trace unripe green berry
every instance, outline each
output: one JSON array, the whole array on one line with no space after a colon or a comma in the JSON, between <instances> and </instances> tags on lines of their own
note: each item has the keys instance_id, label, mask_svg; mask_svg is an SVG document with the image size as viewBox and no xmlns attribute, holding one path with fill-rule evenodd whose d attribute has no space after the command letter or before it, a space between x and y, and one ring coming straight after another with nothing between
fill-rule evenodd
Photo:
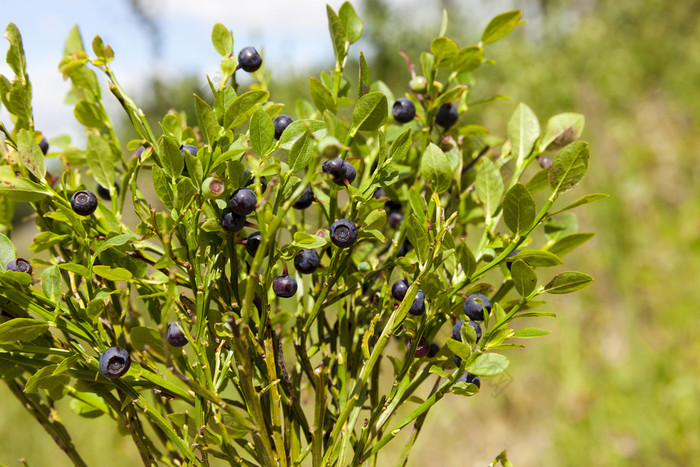
<instances>
[{"instance_id":1,"label":"unripe green berry","mask_svg":"<svg viewBox=\"0 0 700 467\"><path fill-rule=\"evenodd\" d=\"M203 181L202 186L202 193L204 197L208 199L212 199L217 198L224 194L225 190L225 182L217 177L209 177Z\"/></svg>"},{"instance_id":2,"label":"unripe green berry","mask_svg":"<svg viewBox=\"0 0 700 467\"><path fill-rule=\"evenodd\" d=\"M415 76L409 83L409 87L414 93L419 94L424 94L427 90L428 83L427 79L423 76Z\"/></svg>"},{"instance_id":3,"label":"unripe green berry","mask_svg":"<svg viewBox=\"0 0 700 467\"><path fill-rule=\"evenodd\" d=\"M321 156L326 159L332 159L337 158L340 153L341 147L341 143L334 137L327 136L320 140L318 144L318 151Z\"/></svg>"}]
</instances>

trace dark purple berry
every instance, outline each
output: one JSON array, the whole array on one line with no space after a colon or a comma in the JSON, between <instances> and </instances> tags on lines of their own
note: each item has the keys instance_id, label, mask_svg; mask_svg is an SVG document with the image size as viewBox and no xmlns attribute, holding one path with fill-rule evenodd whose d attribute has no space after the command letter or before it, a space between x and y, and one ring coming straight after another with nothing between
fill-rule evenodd
<instances>
[{"instance_id":1,"label":"dark purple berry","mask_svg":"<svg viewBox=\"0 0 700 467\"><path fill-rule=\"evenodd\" d=\"M86 190L81 190L74 193L71 199L71 205L74 212L79 215L84 216L89 216L97 209L97 199L94 193Z\"/></svg>"},{"instance_id":2,"label":"dark purple berry","mask_svg":"<svg viewBox=\"0 0 700 467\"><path fill-rule=\"evenodd\" d=\"M376 199L380 199L386 197L388 197L387 196L383 188L381 187L380 187L376 189L373 195L374 198ZM375 168L376 170L376 166L374 164L373 167L372 171L373 173Z\"/></svg>"},{"instance_id":3,"label":"dark purple berry","mask_svg":"<svg viewBox=\"0 0 700 467\"><path fill-rule=\"evenodd\" d=\"M185 151L189 152L192 156L196 156L198 152L198 148L196 146L188 144L186 144L180 146L180 150L184 157L184 151Z\"/></svg>"},{"instance_id":4,"label":"dark purple berry","mask_svg":"<svg viewBox=\"0 0 700 467\"><path fill-rule=\"evenodd\" d=\"M297 271L304 274L311 274L318 268L320 263L320 259L318 253L313 249L301 249L297 254L294 259L294 264Z\"/></svg>"},{"instance_id":5,"label":"dark purple berry","mask_svg":"<svg viewBox=\"0 0 700 467\"><path fill-rule=\"evenodd\" d=\"M311 185L309 184L296 201L293 205L294 208L302 210L307 208L314 202L315 196Z\"/></svg>"},{"instance_id":6,"label":"dark purple berry","mask_svg":"<svg viewBox=\"0 0 700 467\"><path fill-rule=\"evenodd\" d=\"M291 276L285 273L283 273L275 278L273 282L273 291L278 297L287 298L294 296L297 290L297 283L295 279Z\"/></svg>"},{"instance_id":7,"label":"dark purple berry","mask_svg":"<svg viewBox=\"0 0 700 467\"><path fill-rule=\"evenodd\" d=\"M538 156L538 162L540 166L542 169L546 169L550 168L552 164L552 160L548 157L544 156Z\"/></svg>"},{"instance_id":8,"label":"dark purple berry","mask_svg":"<svg viewBox=\"0 0 700 467\"><path fill-rule=\"evenodd\" d=\"M466 300L464 304L464 312L471 320L476 321L482 321L484 318L484 308L488 314L491 310L491 302L485 295L476 293L469 296ZM478 298L482 303L476 301Z\"/></svg>"},{"instance_id":9,"label":"dark purple berry","mask_svg":"<svg viewBox=\"0 0 700 467\"><path fill-rule=\"evenodd\" d=\"M220 224L224 230L231 232L238 232L244 228L245 224L245 217L237 214L230 209L232 208L225 208L222 213Z\"/></svg>"},{"instance_id":10,"label":"dark purple berry","mask_svg":"<svg viewBox=\"0 0 700 467\"><path fill-rule=\"evenodd\" d=\"M409 283L404 280L397 280L392 286L392 297L399 302L403 300L407 292L409 287Z\"/></svg>"},{"instance_id":11,"label":"dark purple berry","mask_svg":"<svg viewBox=\"0 0 700 467\"><path fill-rule=\"evenodd\" d=\"M461 329L464 323L464 320L460 320L456 322L452 332L452 338L455 340L461 341ZM476 342L478 342L482 336L482 331L480 325L474 321L469 320L469 324L474 328L476 335Z\"/></svg>"},{"instance_id":12,"label":"dark purple berry","mask_svg":"<svg viewBox=\"0 0 700 467\"><path fill-rule=\"evenodd\" d=\"M45 155L47 154L49 149L49 145L47 140L45 136L42 135L42 138L40 142L39 141L39 146L43 154Z\"/></svg>"},{"instance_id":13,"label":"dark purple berry","mask_svg":"<svg viewBox=\"0 0 700 467\"><path fill-rule=\"evenodd\" d=\"M275 139L279 139L284 131L294 120L290 116L282 114L274 118L273 121L275 131L274 136Z\"/></svg>"},{"instance_id":14,"label":"dark purple berry","mask_svg":"<svg viewBox=\"0 0 700 467\"><path fill-rule=\"evenodd\" d=\"M406 239L399 249L397 256L400 257L404 256L413 249L413 247L411 243L407 240Z\"/></svg>"},{"instance_id":15,"label":"dark purple berry","mask_svg":"<svg viewBox=\"0 0 700 467\"><path fill-rule=\"evenodd\" d=\"M459 116L457 108L450 103L442 105L438 110L435 117L435 123L441 126L446 130L450 128L457 120Z\"/></svg>"},{"instance_id":16,"label":"dark purple berry","mask_svg":"<svg viewBox=\"0 0 700 467\"><path fill-rule=\"evenodd\" d=\"M473 384L479 388L480 388L480 380L479 376L473 375L467 372L466 372L456 381L460 382L464 382L469 384Z\"/></svg>"},{"instance_id":17,"label":"dark purple berry","mask_svg":"<svg viewBox=\"0 0 700 467\"><path fill-rule=\"evenodd\" d=\"M130 366L131 362L129 354L125 349L118 347L110 347L101 354L99 361L99 368L101 373L105 376L112 379L121 377L127 372Z\"/></svg>"},{"instance_id":18,"label":"dark purple berry","mask_svg":"<svg viewBox=\"0 0 700 467\"><path fill-rule=\"evenodd\" d=\"M410 99L406 98L400 98L395 101L392 107L392 114L394 118L397 122L404 123L409 122L414 119L416 111L415 105Z\"/></svg>"},{"instance_id":19,"label":"dark purple berry","mask_svg":"<svg viewBox=\"0 0 700 467\"><path fill-rule=\"evenodd\" d=\"M416 344L416 349L414 353L414 358L422 358L429 355L431 346L429 342L425 337L421 337L417 345ZM407 346L410 351L411 345L410 340L407 345Z\"/></svg>"},{"instance_id":20,"label":"dark purple berry","mask_svg":"<svg viewBox=\"0 0 700 467\"><path fill-rule=\"evenodd\" d=\"M250 73L254 72L258 70L262 64L262 58L254 47L246 47L241 49L238 56L239 67L245 71Z\"/></svg>"},{"instance_id":21,"label":"dark purple berry","mask_svg":"<svg viewBox=\"0 0 700 467\"><path fill-rule=\"evenodd\" d=\"M31 262L22 258L17 258L17 259L10 261L7 266L7 271L21 272L26 273L31 275L33 270L32 267Z\"/></svg>"},{"instance_id":22,"label":"dark purple berry","mask_svg":"<svg viewBox=\"0 0 700 467\"><path fill-rule=\"evenodd\" d=\"M167 339L169 344L174 347L181 347L187 344L188 340L186 336L180 329L177 322L171 322L168 327L167 332Z\"/></svg>"},{"instance_id":23,"label":"dark purple berry","mask_svg":"<svg viewBox=\"0 0 700 467\"><path fill-rule=\"evenodd\" d=\"M336 221L331 225L330 234L332 242L337 246L341 248L347 248L351 246L356 242L358 234L357 228L354 223L346 219L341 219Z\"/></svg>"},{"instance_id":24,"label":"dark purple berry","mask_svg":"<svg viewBox=\"0 0 700 467\"><path fill-rule=\"evenodd\" d=\"M256 231L251 234L247 238L245 246L246 250L251 257L254 257L261 241L261 231Z\"/></svg>"},{"instance_id":25,"label":"dark purple berry","mask_svg":"<svg viewBox=\"0 0 700 467\"><path fill-rule=\"evenodd\" d=\"M394 229L397 229L400 225L403 219L403 214L399 211L390 211L388 217L388 222L390 226Z\"/></svg>"},{"instance_id":26,"label":"dark purple berry","mask_svg":"<svg viewBox=\"0 0 700 467\"><path fill-rule=\"evenodd\" d=\"M248 187L254 184L255 180L255 177L251 176L251 174L250 170L246 170L244 173L245 187ZM265 176L260 176L261 193L264 193L266 191L267 187L267 180Z\"/></svg>"},{"instance_id":27,"label":"dark purple berry","mask_svg":"<svg viewBox=\"0 0 700 467\"><path fill-rule=\"evenodd\" d=\"M431 343L430 346L429 352L427 356L430 358L431 358L435 357L438 353L440 349L439 345L435 343Z\"/></svg>"},{"instance_id":28,"label":"dark purple berry","mask_svg":"<svg viewBox=\"0 0 700 467\"><path fill-rule=\"evenodd\" d=\"M342 181L346 174L346 170L345 161L338 157L324 162L322 165L322 170L333 178L333 181L337 183L336 180Z\"/></svg>"},{"instance_id":29,"label":"dark purple berry","mask_svg":"<svg viewBox=\"0 0 700 467\"><path fill-rule=\"evenodd\" d=\"M96 189L98 197L99 196L105 200L110 200L111 198L109 189L99 184L98 184ZM119 194L119 186L115 183L114 185L116 194Z\"/></svg>"},{"instance_id":30,"label":"dark purple berry","mask_svg":"<svg viewBox=\"0 0 700 467\"><path fill-rule=\"evenodd\" d=\"M338 185L345 185L345 179L350 185L355 180L356 176L356 169L348 162L344 160L345 178L338 181L334 179L333 181Z\"/></svg>"},{"instance_id":31,"label":"dark purple berry","mask_svg":"<svg viewBox=\"0 0 700 467\"><path fill-rule=\"evenodd\" d=\"M241 216L245 216L253 212L257 203L257 196L254 191L248 188L242 188L235 191L229 200L229 207L237 214Z\"/></svg>"},{"instance_id":32,"label":"dark purple berry","mask_svg":"<svg viewBox=\"0 0 700 467\"><path fill-rule=\"evenodd\" d=\"M423 291L419 290L416 295L412 304L409 310L410 315L419 316L425 313L425 297Z\"/></svg>"},{"instance_id":33,"label":"dark purple berry","mask_svg":"<svg viewBox=\"0 0 700 467\"><path fill-rule=\"evenodd\" d=\"M514 261L513 259L508 260L508 258L512 258L522 251L520 250L516 250L518 249L514 250L506 256L506 265L508 270L510 270Z\"/></svg>"}]
</instances>

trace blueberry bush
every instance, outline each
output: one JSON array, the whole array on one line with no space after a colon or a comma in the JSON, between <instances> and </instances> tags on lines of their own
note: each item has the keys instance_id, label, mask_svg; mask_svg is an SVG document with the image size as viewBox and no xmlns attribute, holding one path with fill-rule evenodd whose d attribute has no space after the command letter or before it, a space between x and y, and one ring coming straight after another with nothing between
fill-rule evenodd
<instances>
[{"instance_id":1,"label":"blueberry bush","mask_svg":"<svg viewBox=\"0 0 700 467\"><path fill-rule=\"evenodd\" d=\"M511 33L522 21L520 11L503 12L487 25L478 44L460 47L445 35L448 22L445 14L439 35L419 57L420 69L404 51L408 79L398 98L381 80L373 79L363 53L358 54L359 76L345 76L350 46L362 36L363 23L348 2L336 10L326 7L336 67L309 80L310 101L300 98L292 110L271 99L263 57L251 46L234 53L233 33L219 23L212 30L213 47L222 57L217 80L208 79L211 95L195 96L196 126L174 111L162 118L158 137L141 110L120 85L111 67L115 52L97 36L87 52L77 27L70 33L59 69L72 86L68 99L87 136L84 149L73 146L62 138L48 139L34 127L31 103L32 91L19 31L9 23L7 62L16 76L0 78L0 101L13 120L1 123L0 166L0 377L76 465L86 465L53 407L56 399L72 398L71 408L84 417L111 417L133 440L145 465L208 465L217 458L235 465L376 465L378 452L404 430L410 431L397 463L404 465L430 409L446 395L471 396L509 365L508 358L497 350L524 347L518 339L544 336L550 331L516 324L555 313L537 310L546 294L571 293L593 281L583 272L549 270L563 264L560 258L593 237L580 232L568 211L606 196L593 193L568 202L559 199L581 181L588 169L588 145L578 140L585 119L574 112L552 116L543 130L531 108L520 103L500 137L472 120L469 107L502 99L470 100L479 69L496 63L485 55L489 45ZM31 243L31 259L19 258L11 239L16 202L30 203L38 232ZM105 75L109 91L124 109L139 139L122 143L106 110L98 75ZM249 72L255 83L241 90L235 74ZM492 464L510 465L503 451Z\"/></svg>"}]
</instances>

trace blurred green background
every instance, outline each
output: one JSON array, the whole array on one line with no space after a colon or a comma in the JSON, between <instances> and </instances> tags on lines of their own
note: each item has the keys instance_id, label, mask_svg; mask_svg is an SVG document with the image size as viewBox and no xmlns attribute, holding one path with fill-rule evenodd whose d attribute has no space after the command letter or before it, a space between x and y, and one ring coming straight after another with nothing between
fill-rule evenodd
<instances>
[{"instance_id":1,"label":"blurred green background","mask_svg":"<svg viewBox=\"0 0 700 467\"><path fill-rule=\"evenodd\" d=\"M695 0L617 0L559 0L479 2L434 1L434 23L419 25L411 8L401 8L400 2L368 0L355 3L365 23L365 43L372 49L371 77L383 79L398 94L407 89L408 73L397 51L401 44L416 61L438 31L441 8L451 11L447 34L461 46L476 43L490 15L513 8L521 8L528 22L509 37L488 48L486 56L498 62L479 70L474 95L508 94L512 100L472 109L475 123L483 121L495 134L504 134L507 122L519 102L527 103L545 125L547 117L569 110L585 114L587 124L582 138L591 142L591 168L580 192L609 192L610 198L577 210L581 231L596 231L596 238L566 258L566 268L591 273L597 281L578 294L548 297L547 310L557 312L558 319L531 323L554 331L550 336L529 342L528 349L507 353L512 363L503 378L484 378L480 395L470 398L449 396L429 414L408 465L486 466L504 448L516 466L655 466L700 464L700 351L700 287L696 284L700 271L700 92L700 4ZM0 463L16 465L16 458L26 457L30 465L68 465L68 461L43 430L26 414L4 385L0 389ZM117 436L110 421L78 419L65 400L56 406L90 465L135 465L140 462L128 439ZM157 95L171 97L141 103L151 115L191 105L191 80L160 83ZM307 78L318 69L270 85L275 100L293 105L300 88L308 98ZM392 442L397 450L403 445L400 438ZM390 464L391 453L379 458ZM354 58L362 46L350 50Z\"/></svg>"}]
</instances>

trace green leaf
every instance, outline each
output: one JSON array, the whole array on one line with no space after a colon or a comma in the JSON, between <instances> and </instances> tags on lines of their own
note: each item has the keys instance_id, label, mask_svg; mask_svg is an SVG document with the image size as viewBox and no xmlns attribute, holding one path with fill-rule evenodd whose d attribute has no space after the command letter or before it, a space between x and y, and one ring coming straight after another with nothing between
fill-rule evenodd
<instances>
[{"instance_id":1,"label":"green leaf","mask_svg":"<svg viewBox=\"0 0 700 467\"><path fill-rule=\"evenodd\" d=\"M79 275L83 277L89 277L90 275L89 270L84 266L78 264L70 263L65 263L57 265L59 268L65 270L72 272Z\"/></svg>"},{"instance_id":2,"label":"green leaf","mask_svg":"<svg viewBox=\"0 0 700 467\"><path fill-rule=\"evenodd\" d=\"M512 155L519 161L523 161L530 153L540 135L540 127L536 116L532 110L527 105L520 103L510 120L508 126L508 136L511 141L512 147Z\"/></svg>"},{"instance_id":3,"label":"green leaf","mask_svg":"<svg viewBox=\"0 0 700 467\"><path fill-rule=\"evenodd\" d=\"M389 150L389 158L394 162L399 162L403 160L409 152L412 142L412 132L411 128L408 128L399 135L392 143Z\"/></svg>"},{"instance_id":4,"label":"green leaf","mask_svg":"<svg viewBox=\"0 0 700 467\"><path fill-rule=\"evenodd\" d=\"M119 267L117 268L112 268L108 266L102 265L97 265L93 267L93 272L107 280L119 281L120 280L128 280L132 278L132 275L130 271L124 268Z\"/></svg>"},{"instance_id":5,"label":"green leaf","mask_svg":"<svg viewBox=\"0 0 700 467\"><path fill-rule=\"evenodd\" d=\"M309 81L309 86L312 99L315 105L320 112L324 112L325 110L329 110L333 113L337 113L337 107L330 90L320 81L314 77L311 77Z\"/></svg>"},{"instance_id":6,"label":"green leaf","mask_svg":"<svg viewBox=\"0 0 700 467\"><path fill-rule=\"evenodd\" d=\"M608 194L600 193L586 195L574 202L570 204L559 210L549 214L550 217L555 215L575 208L580 206L594 202L601 199L608 198L609 196Z\"/></svg>"},{"instance_id":7,"label":"green leaf","mask_svg":"<svg viewBox=\"0 0 700 467\"><path fill-rule=\"evenodd\" d=\"M64 48L64 55L72 54L79 51L83 51L84 47L83 43L78 26L74 25L71 29L65 43Z\"/></svg>"},{"instance_id":8,"label":"green leaf","mask_svg":"<svg viewBox=\"0 0 700 467\"><path fill-rule=\"evenodd\" d=\"M280 137L279 142L279 147L286 150L290 150L295 141L304 134L307 130L313 134L314 139L319 140L326 136L326 126L324 122L319 120L296 120L287 127Z\"/></svg>"},{"instance_id":9,"label":"green leaf","mask_svg":"<svg viewBox=\"0 0 700 467\"><path fill-rule=\"evenodd\" d=\"M329 28L337 63L342 64L345 58L348 42L348 37L342 22L338 16L328 4L327 7L327 13Z\"/></svg>"},{"instance_id":10,"label":"green leaf","mask_svg":"<svg viewBox=\"0 0 700 467\"><path fill-rule=\"evenodd\" d=\"M488 157L482 157L475 167L476 172L475 193L477 199L484 205L484 209L488 219L494 214L500 203L504 190L504 184L500 172L493 162Z\"/></svg>"},{"instance_id":11,"label":"green leaf","mask_svg":"<svg viewBox=\"0 0 700 467\"><path fill-rule=\"evenodd\" d=\"M438 66L449 64L459 54L459 49L456 43L452 40L446 37L438 37L433 39L430 46L431 51L435 58Z\"/></svg>"},{"instance_id":12,"label":"green leaf","mask_svg":"<svg viewBox=\"0 0 700 467\"><path fill-rule=\"evenodd\" d=\"M471 354L471 348L466 344L462 342L458 341L454 339L447 339L446 344L449 349L457 356L464 360L468 359Z\"/></svg>"},{"instance_id":13,"label":"green leaf","mask_svg":"<svg viewBox=\"0 0 700 467\"><path fill-rule=\"evenodd\" d=\"M532 338L544 336L551 334L551 331L546 330L534 327L528 327L530 328L525 328L515 331L511 337L518 338Z\"/></svg>"},{"instance_id":14,"label":"green leaf","mask_svg":"<svg viewBox=\"0 0 700 467\"><path fill-rule=\"evenodd\" d=\"M585 125L585 118L582 114L574 113L561 113L550 118L547 124L544 136L540 144L540 151L546 150L550 145L557 146L565 146L580 137Z\"/></svg>"},{"instance_id":15,"label":"green leaf","mask_svg":"<svg viewBox=\"0 0 700 467\"><path fill-rule=\"evenodd\" d=\"M98 298L91 300L88 304L86 308L86 313L89 318L94 322L105 312L106 308L104 301L104 299Z\"/></svg>"},{"instance_id":16,"label":"green leaf","mask_svg":"<svg viewBox=\"0 0 700 467\"><path fill-rule=\"evenodd\" d=\"M485 353L476 358L474 362L466 368L468 372L479 376L492 376L501 373L508 367L509 363L508 358L502 355L494 353Z\"/></svg>"},{"instance_id":17,"label":"green leaf","mask_svg":"<svg viewBox=\"0 0 700 467\"><path fill-rule=\"evenodd\" d=\"M594 233L576 233L562 237L554 243L545 249L561 257L568 253L589 240L594 236Z\"/></svg>"},{"instance_id":18,"label":"green leaf","mask_svg":"<svg viewBox=\"0 0 700 467\"><path fill-rule=\"evenodd\" d=\"M573 292L586 286L593 281L593 277L583 273L573 271L569 271L556 275L545 287L545 291L552 294L564 294Z\"/></svg>"},{"instance_id":19,"label":"green leaf","mask_svg":"<svg viewBox=\"0 0 700 467\"><path fill-rule=\"evenodd\" d=\"M249 131L251 146L254 152L259 155L267 155L274 142L274 132L275 134L274 124L271 117L260 107L253 115L251 119Z\"/></svg>"},{"instance_id":20,"label":"green leaf","mask_svg":"<svg viewBox=\"0 0 700 467\"><path fill-rule=\"evenodd\" d=\"M519 22L523 11L518 10L514 10L499 15L493 18L489 23L482 34L481 41L485 44L492 43L501 39L509 35L522 22Z\"/></svg>"},{"instance_id":21,"label":"green leaf","mask_svg":"<svg viewBox=\"0 0 700 467\"><path fill-rule=\"evenodd\" d=\"M425 178L430 181L432 187L439 193L445 192L449 188L452 181L452 170L448 158L437 145L430 143L424 152L421 159L420 173Z\"/></svg>"},{"instance_id":22,"label":"green leaf","mask_svg":"<svg viewBox=\"0 0 700 467\"><path fill-rule=\"evenodd\" d=\"M206 102L198 96L194 94L195 102L195 109L200 131L205 141L211 146L216 140L222 129L217 120L214 112Z\"/></svg>"},{"instance_id":23,"label":"green leaf","mask_svg":"<svg viewBox=\"0 0 700 467\"><path fill-rule=\"evenodd\" d=\"M411 187L408 191L408 201L412 211L422 223L427 223L427 208L425 200L416 190L416 187Z\"/></svg>"},{"instance_id":24,"label":"green leaf","mask_svg":"<svg viewBox=\"0 0 700 467\"><path fill-rule=\"evenodd\" d=\"M56 266L50 266L43 271L41 277L42 290L45 296L50 299L53 300L60 296L61 290L61 277L59 268Z\"/></svg>"},{"instance_id":25,"label":"green leaf","mask_svg":"<svg viewBox=\"0 0 700 467\"><path fill-rule=\"evenodd\" d=\"M315 142L311 135L307 132L298 139L293 144L289 154L288 163L291 172L297 172L303 170L308 164L315 150Z\"/></svg>"},{"instance_id":26,"label":"green leaf","mask_svg":"<svg viewBox=\"0 0 700 467\"><path fill-rule=\"evenodd\" d=\"M226 130L243 125L257 109L258 106L266 101L269 97L269 91L253 90L245 93L235 98L225 111L224 118L224 126Z\"/></svg>"},{"instance_id":27,"label":"green leaf","mask_svg":"<svg viewBox=\"0 0 700 467\"><path fill-rule=\"evenodd\" d=\"M476 46L470 46L460 49L456 57L452 61L451 66L452 72L458 74L472 72L481 66L484 58L484 51L482 47Z\"/></svg>"},{"instance_id":28,"label":"green leaf","mask_svg":"<svg viewBox=\"0 0 700 467\"><path fill-rule=\"evenodd\" d=\"M527 183L526 187L530 193L534 193L549 187L549 179L548 181L549 173L549 168L538 171Z\"/></svg>"},{"instance_id":29,"label":"green leaf","mask_svg":"<svg viewBox=\"0 0 700 467\"><path fill-rule=\"evenodd\" d=\"M216 23L213 28L211 36L212 43L216 51L223 57L232 53L234 44L233 33L221 23Z\"/></svg>"},{"instance_id":30,"label":"green leaf","mask_svg":"<svg viewBox=\"0 0 700 467\"><path fill-rule=\"evenodd\" d=\"M441 94L431 105L431 109L438 109L444 104L460 99L464 93L468 90L467 86L460 85L455 87Z\"/></svg>"},{"instance_id":31,"label":"green leaf","mask_svg":"<svg viewBox=\"0 0 700 467\"><path fill-rule=\"evenodd\" d=\"M364 54L360 52L359 80L358 93L358 99L359 99L370 92L371 83L370 72Z\"/></svg>"},{"instance_id":32,"label":"green leaf","mask_svg":"<svg viewBox=\"0 0 700 467\"><path fill-rule=\"evenodd\" d=\"M429 244L429 239L427 229L424 223L418 220L418 219L412 212L408 219L407 230L407 236L416 251L417 256L420 263L424 263L427 259Z\"/></svg>"},{"instance_id":33,"label":"green leaf","mask_svg":"<svg viewBox=\"0 0 700 467\"><path fill-rule=\"evenodd\" d=\"M152 172L153 186L159 198L168 209L173 209L173 197L171 180L160 167L154 165Z\"/></svg>"},{"instance_id":34,"label":"green leaf","mask_svg":"<svg viewBox=\"0 0 700 467\"><path fill-rule=\"evenodd\" d=\"M5 270L8 264L17 257L16 254L16 250L14 244L8 237L1 233L0 234L0 264L2 265L2 269Z\"/></svg>"},{"instance_id":35,"label":"green leaf","mask_svg":"<svg viewBox=\"0 0 700 467\"><path fill-rule=\"evenodd\" d=\"M323 238L316 235L309 234L305 232L299 231L294 233L294 244L302 248L307 249L312 249L321 248L327 245L328 242L326 238Z\"/></svg>"},{"instance_id":36,"label":"green leaf","mask_svg":"<svg viewBox=\"0 0 700 467\"><path fill-rule=\"evenodd\" d=\"M11 344L17 341L25 342L34 340L48 330L49 326L47 322L26 318L16 318L0 324L0 344Z\"/></svg>"},{"instance_id":37,"label":"green leaf","mask_svg":"<svg viewBox=\"0 0 700 467\"><path fill-rule=\"evenodd\" d=\"M66 384L69 380L68 375L53 375L58 366L56 363L52 365L48 365L35 372L26 382L24 390L25 393L36 393L41 388L49 390Z\"/></svg>"},{"instance_id":38,"label":"green leaf","mask_svg":"<svg viewBox=\"0 0 700 467\"><path fill-rule=\"evenodd\" d=\"M162 164L164 172L171 178L175 178L180 175L184 167L184 158L179 145L175 137L168 135L164 135L159 138L158 145L158 154Z\"/></svg>"},{"instance_id":39,"label":"green leaf","mask_svg":"<svg viewBox=\"0 0 700 467\"><path fill-rule=\"evenodd\" d=\"M506 193L503 203L503 210L504 220L509 229L516 234L525 234L533 224L536 214L536 208L534 200L524 185L517 183Z\"/></svg>"},{"instance_id":40,"label":"green leaf","mask_svg":"<svg viewBox=\"0 0 700 467\"><path fill-rule=\"evenodd\" d=\"M510 259L514 261L521 259L532 267L548 267L561 265L562 263L560 258L554 254L548 251L538 250L523 250Z\"/></svg>"},{"instance_id":41,"label":"green leaf","mask_svg":"<svg viewBox=\"0 0 700 467\"><path fill-rule=\"evenodd\" d=\"M3 35L10 43L6 57L6 62L21 81L24 82L26 71L26 60L21 37L18 27L13 23L9 23Z\"/></svg>"},{"instance_id":42,"label":"green leaf","mask_svg":"<svg viewBox=\"0 0 700 467\"><path fill-rule=\"evenodd\" d=\"M107 142L99 136L93 133L89 133L86 149L86 158L93 176L97 182L104 187L109 187L113 185L115 181L115 173L114 160L109 146Z\"/></svg>"},{"instance_id":43,"label":"green leaf","mask_svg":"<svg viewBox=\"0 0 700 467\"><path fill-rule=\"evenodd\" d=\"M131 342L135 349L142 351L148 349L148 351L158 356L165 358L165 347L161 336L157 329L143 326L135 326L129 331L129 335Z\"/></svg>"},{"instance_id":44,"label":"green leaf","mask_svg":"<svg viewBox=\"0 0 700 467\"><path fill-rule=\"evenodd\" d=\"M372 230L375 229L381 229L385 225L387 218L387 212L383 209L377 209L370 212L364 220L362 224L362 229Z\"/></svg>"},{"instance_id":45,"label":"green leaf","mask_svg":"<svg viewBox=\"0 0 700 467\"><path fill-rule=\"evenodd\" d=\"M15 201L32 202L41 200L52 194L50 190L39 184L25 178L20 178L16 177L10 166L5 166L8 170L0 171L0 195L4 195Z\"/></svg>"},{"instance_id":46,"label":"green leaf","mask_svg":"<svg viewBox=\"0 0 700 467\"><path fill-rule=\"evenodd\" d=\"M341 6L338 12L338 15L344 27L347 37L347 39L351 44L359 40L363 31L363 23L356 13L351 3L346 1Z\"/></svg>"},{"instance_id":47,"label":"green leaf","mask_svg":"<svg viewBox=\"0 0 700 467\"><path fill-rule=\"evenodd\" d=\"M21 129L17 135L16 139L19 159L23 166L36 177L39 179L43 179L46 173L45 160L43 153L31 134L26 129Z\"/></svg>"},{"instance_id":48,"label":"green leaf","mask_svg":"<svg viewBox=\"0 0 700 467\"><path fill-rule=\"evenodd\" d=\"M97 256L104 251L111 248L123 245L133 239L138 238L136 234L130 233L127 233L115 236L101 243L99 247L95 251L94 256Z\"/></svg>"},{"instance_id":49,"label":"green leaf","mask_svg":"<svg viewBox=\"0 0 700 467\"><path fill-rule=\"evenodd\" d=\"M567 146L558 153L554 159L552 165L549 170L549 182L555 194L563 193L571 189L582 180L586 173L588 168L589 150L588 142L574 142Z\"/></svg>"},{"instance_id":50,"label":"green leaf","mask_svg":"<svg viewBox=\"0 0 700 467\"><path fill-rule=\"evenodd\" d=\"M102 115L99 108L93 103L86 101L81 101L76 104L73 112L77 120L86 127L96 129L101 129L104 125Z\"/></svg>"},{"instance_id":51,"label":"green leaf","mask_svg":"<svg viewBox=\"0 0 700 467\"><path fill-rule=\"evenodd\" d=\"M457 256L460 264L464 273L468 278L476 269L476 260L474 255L467 245L466 242L462 241L457 246Z\"/></svg>"},{"instance_id":52,"label":"green leaf","mask_svg":"<svg viewBox=\"0 0 700 467\"><path fill-rule=\"evenodd\" d=\"M387 99L385 95L379 92L372 92L365 95L359 99L353 111L353 128L357 130L366 131L371 131L376 130L384 124L388 115L388 108Z\"/></svg>"},{"instance_id":53,"label":"green leaf","mask_svg":"<svg viewBox=\"0 0 700 467\"><path fill-rule=\"evenodd\" d=\"M527 297L534 291L537 284L537 276L534 270L526 263L521 259L514 261L511 267L511 274L514 286L518 293L523 297Z\"/></svg>"}]
</instances>

